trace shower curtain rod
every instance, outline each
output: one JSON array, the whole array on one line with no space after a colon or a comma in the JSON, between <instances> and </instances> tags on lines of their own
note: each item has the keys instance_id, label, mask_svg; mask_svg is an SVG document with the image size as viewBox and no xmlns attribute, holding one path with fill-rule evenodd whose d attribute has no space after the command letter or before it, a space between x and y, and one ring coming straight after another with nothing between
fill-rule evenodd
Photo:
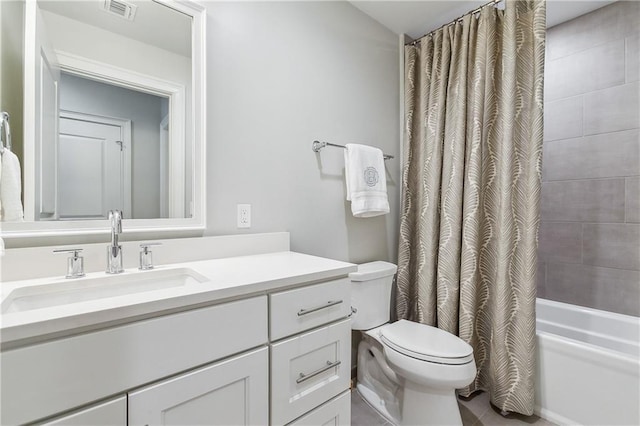
<instances>
[{"instance_id":1,"label":"shower curtain rod","mask_svg":"<svg viewBox=\"0 0 640 426\"><path fill-rule=\"evenodd\" d=\"M464 16L471 15L478 13L483 9L488 6L494 6L502 2L504 0L492 0L487 3L482 5L475 9L471 11L466 13L450 22L441 26L434 30L412 41L405 44L406 45L414 45L422 39L431 35L442 28L455 24L463 20Z\"/></svg>"}]
</instances>

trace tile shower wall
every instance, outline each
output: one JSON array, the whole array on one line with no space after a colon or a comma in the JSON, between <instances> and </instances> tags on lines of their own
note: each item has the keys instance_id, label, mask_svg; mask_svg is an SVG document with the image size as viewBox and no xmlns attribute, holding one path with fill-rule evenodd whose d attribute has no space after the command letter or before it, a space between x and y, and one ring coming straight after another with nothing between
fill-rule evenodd
<instances>
[{"instance_id":1,"label":"tile shower wall","mask_svg":"<svg viewBox=\"0 0 640 426\"><path fill-rule=\"evenodd\" d=\"M619 1L570 21L548 29L545 80L545 128L543 152L543 185L542 189L538 292L540 297L610 311L640 316L640 107L639 49L640 27L640 1Z\"/></svg>"}]
</instances>

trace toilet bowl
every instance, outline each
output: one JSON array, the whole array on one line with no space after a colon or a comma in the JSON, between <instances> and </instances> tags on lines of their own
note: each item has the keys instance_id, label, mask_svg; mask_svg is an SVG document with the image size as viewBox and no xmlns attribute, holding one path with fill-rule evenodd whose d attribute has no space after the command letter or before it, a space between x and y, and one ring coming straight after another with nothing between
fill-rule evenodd
<instances>
[{"instance_id":1,"label":"toilet bowl","mask_svg":"<svg viewBox=\"0 0 640 426\"><path fill-rule=\"evenodd\" d=\"M363 331L363 338L358 348L358 379L357 390L369 404L392 423L399 425L462 425L455 390L471 383L477 374L471 346L452 334L434 327L403 320L388 324L390 315L391 285L397 266L386 262L373 262L359 266L358 272L351 273L353 316L352 329Z\"/></svg>"}]
</instances>

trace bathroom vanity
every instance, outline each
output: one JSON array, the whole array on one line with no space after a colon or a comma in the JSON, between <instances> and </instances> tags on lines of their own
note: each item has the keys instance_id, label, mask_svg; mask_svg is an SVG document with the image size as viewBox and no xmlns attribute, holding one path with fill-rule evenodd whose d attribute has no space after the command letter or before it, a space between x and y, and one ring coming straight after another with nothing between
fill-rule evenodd
<instances>
[{"instance_id":1,"label":"bathroom vanity","mask_svg":"<svg viewBox=\"0 0 640 426\"><path fill-rule=\"evenodd\" d=\"M148 272L126 267L125 274L107 278L103 272L90 272L86 277L73 280L42 278L8 282L2 284L2 350L0 357L2 371L1 424L37 423L76 425L102 424L121 425L191 424L229 425L234 424L264 425L350 423L350 298L348 273L356 270L356 265L287 251L161 265Z\"/></svg>"}]
</instances>

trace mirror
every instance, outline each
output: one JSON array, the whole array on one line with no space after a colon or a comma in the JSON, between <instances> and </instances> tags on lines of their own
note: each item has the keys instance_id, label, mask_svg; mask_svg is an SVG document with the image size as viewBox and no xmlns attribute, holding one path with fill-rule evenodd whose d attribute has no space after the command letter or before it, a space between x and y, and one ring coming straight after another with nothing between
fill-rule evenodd
<instances>
[{"instance_id":1,"label":"mirror","mask_svg":"<svg viewBox=\"0 0 640 426\"><path fill-rule=\"evenodd\" d=\"M2 223L3 238L45 231L59 234L88 232L105 227L107 211L114 209L122 210L126 229L204 229L204 88L203 84L205 11L200 5L180 0L28 0L25 5L24 122L23 182L25 223Z\"/></svg>"}]
</instances>

